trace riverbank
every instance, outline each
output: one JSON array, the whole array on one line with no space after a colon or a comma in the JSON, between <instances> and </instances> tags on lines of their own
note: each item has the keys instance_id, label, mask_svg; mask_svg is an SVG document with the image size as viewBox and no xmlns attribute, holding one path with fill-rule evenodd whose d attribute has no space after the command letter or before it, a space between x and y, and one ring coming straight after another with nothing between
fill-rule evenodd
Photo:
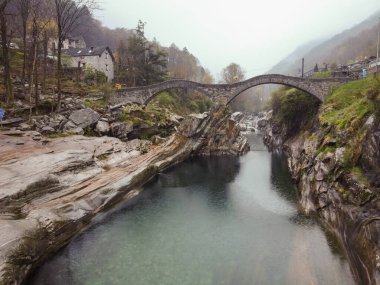
<instances>
[{"instance_id":1,"label":"riverbank","mask_svg":"<svg viewBox=\"0 0 380 285\"><path fill-rule=\"evenodd\" d=\"M72 136L53 139L41 138L36 132L4 132L0 134L0 165L2 172L0 183L0 199L1 211L0 226L2 230L0 236L0 284L19 284L47 257L69 242L73 237L86 228L97 215L105 211L119 202L132 199L140 194L140 186L165 169L178 163L193 155L214 155L223 154L238 155L246 152L248 148L247 139L241 136L238 127L223 106L212 108L208 114L188 116L177 128L177 132L157 145L152 145L142 140L135 140L124 142L116 138L106 137L93 138L80 136Z\"/></svg>"},{"instance_id":2,"label":"riverbank","mask_svg":"<svg viewBox=\"0 0 380 285\"><path fill-rule=\"evenodd\" d=\"M314 213L318 215L323 223L339 238L345 249L350 262L350 266L357 284L380 284L380 201L379 196L380 142L379 138L380 130L378 108L378 95L379 90L373 78L366 81L352 82L341 87L334 91L329 97L317 110L317 114L308 119L296 133L292 133L293 129L288 128L290 121L285 124L274 114L265 125L265 142L272 149L281 148L287 153L289 165L292 175L298 186L301 206L307 214Z\"/></svg>"},{"instance_id":3,"label":"riverbank","mask_svg":"<svg viewBox=\"0 0 380 285\"><path fill-rule=\"evenodd\" d=\"M124 204L91 227L46 261L25 284L30 285L70 285L88 284L99 285L106 284L119 285L130 284L149 285L154 284L177 285L207 285L236 284L241 285L264 284L292 285L297 284L334 284L355 285L347 261L337 243L314 218L303 215L298 208L297 192L288 170L286 158L281 152L270 153L263 144L261 135L250 132L247 137L252 150L240 157L230 156L197 157L191 158L160 174L143 188L143 193L134 201Z\"/></svg>"}]
</instances>

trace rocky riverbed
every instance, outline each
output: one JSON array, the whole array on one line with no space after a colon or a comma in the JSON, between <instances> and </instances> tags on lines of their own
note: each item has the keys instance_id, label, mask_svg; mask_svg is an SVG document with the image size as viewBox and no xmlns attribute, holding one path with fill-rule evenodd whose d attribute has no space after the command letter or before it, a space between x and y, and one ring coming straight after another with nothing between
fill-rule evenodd
<instances>
[{"instance_id":1,"label":"rocky riverbed","mask_svg":"<svg viewBox=\"0 0 380 285\"><path fill-rule=\"evenodd\" d=\"M154 142L138 139L131 140L105 136L101 137L92 137L77 135L55 138L48 138L35 131L10 130L0 133L0 229L0 284L20 284L43 260L63 246L90 224L94 218L119 202L134 199L141 191L141 186L159 172L180 162L193 155L240 155L248 150L247 138L241 136L239 127L223 106L213 107L209 113L190 115L183 119L172 135ZM79 121L71 115L67 121L67 117L60 117L60 122L51 127L55 130L62 128L70 121L74 122L73 129L84 129ZM91 117L87 119L94 125L99 118ZM59 121L51 118L45 118L51 121Z\"/></svg>"}]
</instances>

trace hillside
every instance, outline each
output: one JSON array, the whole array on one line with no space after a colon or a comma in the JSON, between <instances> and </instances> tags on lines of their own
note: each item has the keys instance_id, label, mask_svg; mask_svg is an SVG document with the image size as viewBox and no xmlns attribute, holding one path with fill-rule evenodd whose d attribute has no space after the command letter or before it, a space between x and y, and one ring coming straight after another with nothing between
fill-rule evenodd
<instances>
[{"instance_id":1,"label":"hillside","mask_svg":"<svg viewBox=\"0 0 380 285\"><path fill-rule=\"evenodd\" d=\"M314 40L298 47L290 54L269 70L268 73L274 73L285 74L287 73L294 68L295 63L297 63L299 68L300 64L300 55L306 54L310 52L315 46L319 45L325 41L327 39L317 39L319 40Z\"/></svg>"},{"instance_id":2,"label":"hillside","mask_svg":"<svg viewBox=\"0 0 380 285\"><path fill-rule=\"evenodd\" d=\"M302 46L298 48L291 54L271 69L269 72L274 73L283 73L297 75L300 67L302 58L305 58L305 70L309 70L313 68L316 63L321 66L324 62L330 64L334 62L338 64L345 64L356 59L362 59L366 56L376 55L378 17L380 14L380 10L362 22L322 42L315 41Z\"/></svg>"}]
</instances>

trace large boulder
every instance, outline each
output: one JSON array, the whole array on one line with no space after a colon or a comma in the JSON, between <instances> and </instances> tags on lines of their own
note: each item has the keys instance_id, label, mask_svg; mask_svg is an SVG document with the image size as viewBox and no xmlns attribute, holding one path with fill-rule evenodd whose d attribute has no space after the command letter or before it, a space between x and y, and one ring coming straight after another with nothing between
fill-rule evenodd
<instances>
[{"instance_id":1,"label":"large boulder","mask_svg":"<svg viewBox=\"0 0 380 285\"><path fill-rule=\"evenodd\" d=\"M64 116L60 114L53 114L49 119L48 126L49 126L53 128L57 131L58 130L62 130L66 122L68 121L65 116Z\"/></svg>"},{"instance_id":2,"label":"large boulder","mask_svg":"<svg viewBox=\"0 0 380 285\"><path fill-rule=\"evenodd\" d=\"M95 111L91 109L87 108L86 109L82 109L77 111L75 111L71 114L69 118L77 127L86 128L92 126L96 124L100 118L100 114Z\"/></svg>"},{"instance_id":3,"label":"large boulder","mask_svg":"<svg viewBox=\"0 0 380 285\"><path fill-rule=\"evenodd\" d=\"M232 120L238 123L243 119L244 115L242 112L236 112L232 114L231 117Z\"/></svg>"},{"instance_id":4,"label":"large boulder","mask_svg":"<svg viewBox=\"0 0 380 285\"><path fill-rule=\"evenodd\" d=\"M263 129L267 127L269 123L270 122L266 119L262 119L258 121L257 124L259 129Z\"/></svg>"},{"instance_id":5,"label":"large boulder","mask_svg":"<svg viewBox=\"0 0 380 285\"><path fill-rule=\"evenodd\" d=\"M51 134L55 132L55 129L49 126L46 126L42 128L41 133L46 134Z\"/></svg>"},{"instance_id":6,"label":"large boulder","mask_svg":"<svg viewBox=\"0 0 380 285\"><path fill-rule=\"evenodd\" d=\"M178 132L182 135L189 138L195 135L201 131L202 129L203 123L206 123L206 118L208 117L208 113L205 113L201 114L192 114L185 118L185 119L178 128Z\"/></svg>"},{"instance_id":7,"label":"large boulder","mask_svg":"<svg viewBox=\"0 0 380 285\"><path fill-rule=\"evenodd\" d=\"M116 122L111 124L111 132L112 136L116 137L122 140L127 140L128 136L129 133L132 132L133 128L133 123L131 122Z\"/></svg>"},{"instance_id":8,"label":"large boulder","mask_svg":"<svg viewBox=\"0 0 380 285\"><path fill-rule=\"evenodd\" d=\"M110 130L110 126L108 122L100 121L98 121L96 127L96 132L102 135L104 135L108 134Z\"/></svg>"},{"instance_id":9,"label":"large boulder","mask_svg":"<svg viewBox=\"0 0 380 285\"><path fill-rule=\"evenodd\" d=\"M184 117L174 114L171 114L169 118L169 120L177 125L182 121L184 120Z\"/></svg>"}]
</instances>

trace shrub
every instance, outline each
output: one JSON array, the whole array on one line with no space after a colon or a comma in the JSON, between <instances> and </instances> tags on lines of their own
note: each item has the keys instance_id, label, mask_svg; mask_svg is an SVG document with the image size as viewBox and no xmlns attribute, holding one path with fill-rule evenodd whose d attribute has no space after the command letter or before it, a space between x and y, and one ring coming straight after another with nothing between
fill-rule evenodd
<instances>
[{"instance_id":1,"label":"shrub","mask_svg":"<svg viewBox=\"0 0 380 285\"><path fill-rule=\"evenodd\" d=\"M273 117L276 123L282 126L285 130L287 135L294 135L300 131L316 114L318 110L320 103L318 99L313 96L302 91L295 89L283 88L276 92L272 96L272 101L271 101L273 112Z\"/></svg>"},{"instance_id":2,"label":"shrub","mask_svg":"<svg viewBox=\"0 0 380 285\"><path fill-rule=\"evenodd\" d=\"M174 104L174 100L172 96L167 92L162 92L157 96L157 100L160 107L168 107Z\"/></svg>"}]
</instances>

